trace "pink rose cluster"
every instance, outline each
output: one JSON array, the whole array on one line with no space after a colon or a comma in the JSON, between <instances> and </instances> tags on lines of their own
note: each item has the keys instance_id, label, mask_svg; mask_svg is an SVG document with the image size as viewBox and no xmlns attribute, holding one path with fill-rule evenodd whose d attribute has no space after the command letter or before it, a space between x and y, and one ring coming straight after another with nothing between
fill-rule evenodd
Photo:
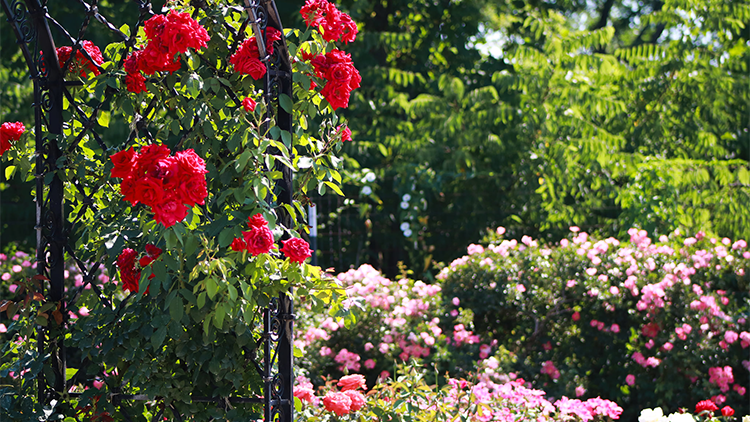
<instances>
[{"instance_id":1,"label":"pink rose cluster","mask_svg":"<svg viewBox=\"0 0 750 422\"><path fill-rule=\"evenodd\" d=\"M358 32L357 25L348 14L339 11L334 4L330 3L326 0L307 0L302 8L300 12L307 26L312 27L320 27L323 38L329 42L334 42L340 40L346 43L353 42Z\"/></svg>"},{"instance_id":2,"label":"pink rose cluster","mask_svg":"<svg viewBox=\"0 0 750 422\"><path fill-rule=\"evenodd\" d=\"M341 391L330 390L322 399L324 409L339 416L343 416L360 410L366 404L366 400L360 389L366 389L365 376L358 374L343 376L336 385L341 388ZM297 384L294 388L294 396L299 398L302 401L317 406L320 400L315 396L312 384L308 380L303 377L298 377Z\"/></svg>"},{"instance_id":3,"label":"pink rose cluster","mask_svg":"<svg viewBox=\"0 0 750 422\"><path fill-rule=\"evenodd\" d=\"M181 68L181 64L177 55L186 52L191 48L196 50L206 47L210 37L205 29L187 13L182 13L172 10L166 15L155 15L147 20L144 24L144 28L148 41L144 49L135 51L127 57L124 63L124 68L127 73L125 81L129 92L139 93L146 91L144 74L149 75L162 71L173 72Z\"/></svg>"},{"instance_id":4,"label":"pink rose cluster","mask_svg":"<svg viewBox=\"0 0 750 422\"><path fill-rule=\"evenodd\" d=\"M0 127L0 157L7 151L11 148L11 143L19 140L21 136L26 130L24 124L20 122L4 122Z\"/></svg>"},{"instance_id":5,"label":"pink rose cluster","mask_svg":"<svg viewBox=\"0 0 750 422\"><path fill-rule=\"evenodd\" d=\"M185 218L189 208L197 204L203 205L207 196L207 186L205 176L207 172L204 160L191 149L176 152L173 156L168 146L151 144L142 147L138 153L132 148L113 154L110 158L114 165L111 171L111 177L122 178L120 188L125 200L130 202L133 206L140 203L150 207L156 221L168 228Z\"/></svg>"},{"instance_id":6,"label":"pink rose cluster","mask_svg":"<svg viewBox=\"0 0 750 422\"><path fill-rule=\"evenodd\" d=\"M236 72L250 75L253 79L257 80L264 76L266 72L266 66L261 60L260 53L256 37L252 36L244 41L235 53L230 57L229 62L233 65ZM282 36L281 32L272 27L268 26L265 33L266 41L265 47L267 55L272 55L274 50L273 43L280 40Z\"/></svg>"}]
</instances>

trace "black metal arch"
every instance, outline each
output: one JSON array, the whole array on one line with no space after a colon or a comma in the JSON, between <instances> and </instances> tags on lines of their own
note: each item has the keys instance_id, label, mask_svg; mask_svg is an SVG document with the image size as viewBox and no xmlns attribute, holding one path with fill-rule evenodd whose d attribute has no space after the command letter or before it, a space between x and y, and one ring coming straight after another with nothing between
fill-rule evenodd
<instances>
[{"instance_id":1,"label":"black metal arch","mask_svg":"<svg viewBox=\"0 0 750 422\"><path fill-rule=\"evenodd\" d=\"M71 304L76 301L85 287L90 286L102 302L109 306L108 300L93 282L95 274L104 263L96 262L87 264L77 257L71 245L69 234L86 209L95 205L80 183L72 182L83 198L83 209L77 215L65 216L64 183L55 173L59 160L66 153L59 148L56 137L44 134L61 135L63 131L63 99L68 98L76 118L84 124L80 137L89 132L100 145L105 146L93 126L103 102L88 115L76 104L68 88L81 83L66 81L55 50L52 29L59 30L73 45L70 62L78 51L89 56L80 44L92 18L110 30L130 48L136 43L98 12L96 0L89 2L78 0L85 14L83 23L75 38L48 13L47 0L0 0L24 56L34 88L36 171L36 255L38 275L50 281L45 299L64 305L64 267L66 256L74 261L84 275L84 282L72 296ZM258 342L263 345L264 357L262 364L254 363L264 382L264 397L192 397L193 402L212 402L221 407L233 404L249 403L264 404L265 420L293 421L293 305L290 296L282 294L263 310L263 332ZM40 355L51 354L48 364L55 379L47 380L41 372L38 381L38 400L42 405L66 396L69 386L85 377L87 362L82 362L77 374L66 382L66 350L63 342L65 330L39 327L38 331L38 344ZM285 94L292 98L292 68L286 44L283 36L271 55L261 55L268 69L264 82L264 100L268 105L266 122L275 121L279 128L292 133L292 115L279 106L279 95ZM265 53L265 33L268 26L284 32L274 0L245 0L240 6L249 14L239 31L241 35L249 24L259 42L261 52ZM275 188L279 204L292 204L292 170L277 160L276 169L284 175ZM140 13L136 29L153 14L150 1L137 0ZM123 401L152 399L145 395L110 394L113 405L119 406ZM292 227L292 219L282 205L279 209L279 222L285 227ZM142 122L136 122L131 137L142 130L147 138L151 137ZM184 418L171 406L172 417L178 421ZM204 1L193 1L197 8L207 7ZM161 420L166 409L162 409L153 420Z\"/></svg>"}]
</instances>

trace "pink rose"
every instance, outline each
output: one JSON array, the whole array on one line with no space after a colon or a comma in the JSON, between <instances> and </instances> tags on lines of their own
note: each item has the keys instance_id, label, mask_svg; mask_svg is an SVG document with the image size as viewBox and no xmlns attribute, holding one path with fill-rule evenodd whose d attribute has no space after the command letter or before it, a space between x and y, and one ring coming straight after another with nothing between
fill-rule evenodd
<instances>
[{"instance_id":1,"label":"pink rose","mask_svg":"<svg viewBox=\"0 0 750 422\"><path fill-rule=\"evenodd\" d=\"M323 399L323 403L326 410L334 413L339 416L345 415L349 413L352 405L352 401L350 397L344 393L338 392L329 392Z\"/></svg>"},{"instance_id":2,"label":"pink rose","mask_svg":"<svg viewBox=\"0 0 750 422\"><path fill-rule=\"evenodd\" d=\"M353 390L360 389L358 388L366 389L365 376L358 374L348 375L343 377L338 381L337 386L341 387L342 391Z\"/></svg>"}]
</instances>

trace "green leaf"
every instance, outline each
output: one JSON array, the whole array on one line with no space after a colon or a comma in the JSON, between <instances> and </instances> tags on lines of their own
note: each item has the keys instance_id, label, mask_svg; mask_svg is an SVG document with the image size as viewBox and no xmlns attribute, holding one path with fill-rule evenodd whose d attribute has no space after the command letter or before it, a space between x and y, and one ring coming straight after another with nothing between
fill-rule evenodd
<instances>
[{"instance_id":1,"label":"green leaf","mask_svg":"<svg viewBox=\"0 0 750 422\"><path fill-rule=\"evenodd\" d=\"M293 102L291 98L286 94L283 93L279 95L279 104L287 113L292 114L293 110Z\"/></svg>"},{"instance_id":2,"label":"green leaf","mask_svg":"<svg viewBox=\"0 0 750 422\"><path fill-rule=\"evenodd\" d=\"M178 321L182 318L184 311L184 306L181 298L179 295L175 295L168 304L170 315L173 320Z\"/></svg>"},{"instance_id":3,"label":"green leaf","mask_svg":"<svg viewBox=\"0 0 750 422\"><path fill-rule=\"evenodd\" d=\"M340 196L345 196L343 192L341 190L337 185L331 182L326 181L323 183L329 187L336 193Z\"/></svg>"},{"instance_id":4,"label":"green leaf","mask_svg":"<svg viewBox=\"0 0 750 422\"><path fill-rule=\"evenodd\" d=\"M205 280L206 292L207 293L209 298L213 300L217 292L218 288L218 286L216 280L212 277L210 277Z\"/></svg>"},{"instance_id":5,"label":"green leaf","mask_svg":"<svg viewBox=\"0 0 750 422\"><path fill-rule=\"evenodd\" d=\"M387 147L384 145L379 143L378 146L378 148L381 153L384 157L388 157L389 156L389 152Z\"/></svg>"},{"instance_id":6,"label":"green leaf","mask_svg":"<svg viewBox=\"0 0 750 422\"><path fill-rule=\"evenodd\" d=\"M214 316L213 320L214 322L214 326L218 329L222 329L224 319L226 315L225 308L222 306L217 306Z\"/></svg>"},{"instance_id":7,"label":"green leaf","mask_svg":"<svg viewBox=\"0 0 750 422\"><path fill-rule=\"evenodd\" d=\"M109 127L110 119L111 116L109 111L100 111L98 115L97 120L98 124L102 126L103 127Z\"/></svg>"},{"instance_id":8,"label":"green leaf","mask_svg":"<svg viewBox=\"0 0 750 422\"><path fill-rule=\"evenodd\" d=\"M10 179L13 175L15 173L16 167L12 165L10 165L5 168L5 176L6 180L10 180Z\"/></svg>"},{"instance_id":9,"label":"green leaf","mask_svg":"<svg viewBox=\"0 0 750 422\"><path fill-rule=\"evenodd\" d=\"M163 343L166 336L167 330L167 326L163 325L157 329L151 337L151 343L154 349L159 349Z\"/></svg>"}]
</instances>

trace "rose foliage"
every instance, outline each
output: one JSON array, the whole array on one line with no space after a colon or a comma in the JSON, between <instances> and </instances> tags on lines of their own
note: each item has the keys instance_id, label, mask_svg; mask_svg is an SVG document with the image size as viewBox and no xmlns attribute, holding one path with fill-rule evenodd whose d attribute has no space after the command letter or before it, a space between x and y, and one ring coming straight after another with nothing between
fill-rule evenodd
<instances>
[{"instance_id":1,"label":"rose foliage","mask_svg":"<svg viewBox=\"0 0 750 422\"><path fill-rule=\"evenodd\" d=\"M26 275L0 296L3 337L7 340L0 356L0 419L19 421L76 417L87 420L123 419L154 420L157 414L180 421L175 414L190 415L191 420L248 420L262 415L257 404L221 406L193 401L192 397L253 397L262 394L263 381L251 362L270 358L257 348L262 325L261 308L286 291L319 310L328 305L333 315L346 315L338 301L344 293L317 268L306 263L311 251L302 237L307 231L302 203L310 191L341 193L340 127L347 125L333 111L344 106L360 78L349 57L335 42L324 39L323 26L280 31L266 26L266 55L260 56L244 9L222 1L187 6L187 2L170 2L167 9L131 25L110 21L129 39L99 47L88 41L58 50L60 66L70 65L62 135L43 133L46 138L56 140L63 155L43 180L47 185L59 177L65 189L66 227L82 280L68 281L62 302L48 302L48 275ZM66 391L82 394L60 397L51 408L44 409L32 399L36 379L50 356L38 353L34 323L46 328L50 337L65 335L67 354ZM293 67L292 96L280 92L278 100L267 101L263 88L269 73L245 72L245 65L268 65L271 54L288 54ZM8 161L7 175L34 180L36 169L32 142L18 142L1 158ZM343 43L354 40L357 25L330 3L325 16L337 17ZM295 175L293 204L281 203L277 184L289 168ZM19 139L24 125L5 123L0 133L3 152ZM330 55L345 73L320 74L311 60ZM113 393L145 395L150 401L122 401L116 406L104 398ZM294 118L291 130L279 127L274 117L285 112ZM96 281L106 273L112 276L106 283Z\"/></svg>"}]
</instances>

